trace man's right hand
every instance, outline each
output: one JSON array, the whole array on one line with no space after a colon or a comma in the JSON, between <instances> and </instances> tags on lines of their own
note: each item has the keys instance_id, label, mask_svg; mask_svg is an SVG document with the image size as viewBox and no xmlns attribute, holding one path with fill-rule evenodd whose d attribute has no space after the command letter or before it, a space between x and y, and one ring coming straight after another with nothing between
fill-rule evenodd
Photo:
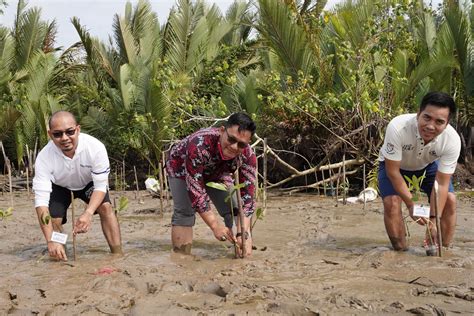
<instances>
[{"instance_id":1,"label":"man's right hand","mask_svg":"<svg viewBox=\"0 0 474 316\"><path fill-rule=\"evenodd\" d=\"M65 261L67 261L67 257L66 255L64 246L59 243L58 243L51 241L47 243L48 247L48 250L50 257L60 260Z\"/></svg>"},{"instance_id":2,"label":"man's right hand","mask_svg":"<svg viewBox=\"0 0 474 316\"><path fill-rule=\"evenodd\" d=\"M407 205L407 206L409 213L410 217L418 224L423 226L427 224L428 220L428 219L422 217L418 217L413 215L414 213L414 204L412 203L411 205Z\"/></svg>"},{"instance_id":3,"label":"man's right hand","mask_svg":"<svg viewBox=\"0 0 474 316\"><path fill-rule=\"evenodd\" d=\"M231 229L223 225L218 224L213 230L214 235L216 239L220 241L224 241L228 240L234 243L237 241Z\"/></svg>"}]
</instances>

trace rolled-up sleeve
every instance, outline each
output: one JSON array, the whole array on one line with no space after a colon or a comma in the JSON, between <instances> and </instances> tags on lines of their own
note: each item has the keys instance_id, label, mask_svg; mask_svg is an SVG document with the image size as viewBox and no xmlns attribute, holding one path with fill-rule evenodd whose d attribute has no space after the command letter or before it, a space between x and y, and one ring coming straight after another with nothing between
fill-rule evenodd
<instances>
[{"instance_id":1,"label":"rolled-up sleeve","mask_svg":"<svg viewBox=\"0 0 474 316\"><path fill-rule=\"evenodd\" d=\"M98 147L93 160L93 164L91 172L94 186L94 191L99 191L106 192L108 188L108 179L110 171L110 165L107 152L105 147L101 142Z\"/></svg>"},{"instance_id":2,"label":"rolled-up sleeve","mask_svg":"<svg viewBox=\"0 0 474 316\"><path fill-rule=\"evenodd\" d=\"M52 184L51 171L49 167L50 164L47 163L44 158L44 155L39 154L35 162L35 175L33 179L33 189L35 196L35 207L43 206L48 207L49 205L50 195L52 191Z\"/></svg>"}]
</instances>

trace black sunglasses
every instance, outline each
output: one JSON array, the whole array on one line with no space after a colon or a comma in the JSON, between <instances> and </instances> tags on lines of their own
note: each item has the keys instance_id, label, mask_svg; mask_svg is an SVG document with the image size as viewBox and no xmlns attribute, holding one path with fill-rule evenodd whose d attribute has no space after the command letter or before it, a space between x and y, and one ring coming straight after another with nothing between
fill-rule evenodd
<instances>
[{"instance_id":1,"label":"black sunglasses","mask_svg":"<svg viewBox=\"0 0 474 316\"><path fill-rule=\"evenodd\" d=\"M73 136L76 132L76 126L75 128L66 130L64 131L58 131L52 132L52 136L55 138L60 138L64 135L62 134L66 134L66 136Z\"/></svg>"},{"instance_id":2,"label":"black sunglasses","mask_svg":"<svg viewBox=\"0 0 474 316\"><path fill-rule=\"evenodd\" d=\"M225 129L225 131L227 135L227 140L231 145L237 143L237 146L242 149L248 146L248 143L238 141L236 138L228 133L227 129Z\"/></svg>"}]
</instances>

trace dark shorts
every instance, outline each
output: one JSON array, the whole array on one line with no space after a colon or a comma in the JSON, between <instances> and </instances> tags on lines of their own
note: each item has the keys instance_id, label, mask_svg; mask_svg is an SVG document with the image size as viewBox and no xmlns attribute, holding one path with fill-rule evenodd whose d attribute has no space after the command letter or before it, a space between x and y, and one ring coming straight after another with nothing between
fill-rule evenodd
<instances>
[{"instance_id":1,"label":"dark shorts","mask_svg":"<svg viewBox=\"0 0 474 316\"><path fill-rule=\"evenodd\" d=\"M438 169L438 164L436 160L423 169L415 171L409 171L401 169L400 168L400 172L406 183L408 184L406 180L403 176L405 175L412 179L412 175L414 175L417 177L421 177L426 170L426 176L422 183L421 188L423 192L427 194L429 200L431 194L432 188L434 184L436 173ZM379 162L378 181L379 190L382 198L392 195L398 195L386 173L385 166L384 162ZM452 182L452 177L449 184L449 192L454 192L454 188Z\"/></svg>"},{"instance_id":2,"label":"dark shorts","mask_svg":"<svg viewBox=\"0 0 474 316\"><path fill-rule=\"evenodd\" d=\"M195 222L195 211L192 206L187 189L186 181L182 179L169 177L169 184L173 199L173 207L174 209L171 222L173 226L194 226ZM230 210L230 204L225 201L229 193L225 191L218 190L210 187L205 187L206 191L217 210L219 214L223 217L226 227L233 228L233 217ZM237 200L234 193L232 198L233 214L235 217L238 213Z\"/></svg>"},{"instance_id":3,"label":"dark shorts","mask_svg":"<svg viewBox=\"0 0 474 316\"><path fill-rule=\"evenodd\" d=\"M67 210L71 203L71 190L57 185L52 182L52 191L50 195L49 207L49 211L52 218L62 218L62 224L65 224L67 221ZM79 198L85 202L85 203L89 203L92 193L94 189L93 182L89 182L84 189L76 191L72 191L74 195L74 198ZM107 191L102 204L106 202L110 203L110 199L109 195Z\"/></svg>"}]
</instances>

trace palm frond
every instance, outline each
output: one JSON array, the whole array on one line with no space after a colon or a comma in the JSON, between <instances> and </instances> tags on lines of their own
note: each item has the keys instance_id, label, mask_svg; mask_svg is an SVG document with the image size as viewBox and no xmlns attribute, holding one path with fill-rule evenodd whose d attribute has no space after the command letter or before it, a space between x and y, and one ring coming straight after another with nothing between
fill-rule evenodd
<instances>
[{"instance_id":1,"label":"palm frond","mask_svg":"<svg viewBox=\"0 0 474 316\"><path fill-rule=\"evenodd\" d=\"M302 28L295 23L291 16L290 11L283 1L277 0L259 0L259 5L260 21L258 28L264 39L267 40L269 45L279 58L284 68L283 71L291 75L296 79L299 70L308 75L311 71L312 64L311 62L314 58L308 44L307 39Z\"/></svg>"}]
</instances>

